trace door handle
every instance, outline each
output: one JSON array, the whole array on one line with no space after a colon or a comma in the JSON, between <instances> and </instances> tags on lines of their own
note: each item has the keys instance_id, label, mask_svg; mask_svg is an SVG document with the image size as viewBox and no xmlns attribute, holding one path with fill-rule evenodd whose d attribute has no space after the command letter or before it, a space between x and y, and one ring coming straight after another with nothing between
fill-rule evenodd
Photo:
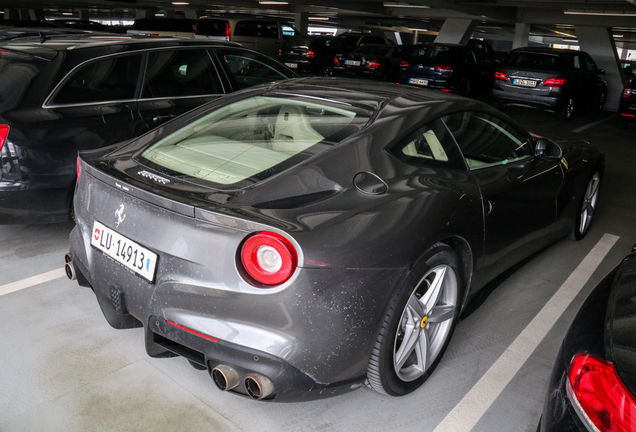
<instances>
[{"instance_id":1,"label":"door handle","mask_svg":"<svg viewBox=\"0 0 636 432\"><path fill-rule=\"evenodd\" d=\"M170 119L175 117L174 113L169 115L157 116L156 116L152 118L153 122L161 122L166 121Z\"/></svg>"},{"instance_id":2,"label":"door handle","mask_svg":"<svg viewBox=\"0 0 636 432\"><path fill-rule=\"evenodd\" d=\"M494 208L495 205L494 202L490 201L491 200L486 200L485 205L485 215L487 216L491 213Z\"/></svg>"}]
</instances>

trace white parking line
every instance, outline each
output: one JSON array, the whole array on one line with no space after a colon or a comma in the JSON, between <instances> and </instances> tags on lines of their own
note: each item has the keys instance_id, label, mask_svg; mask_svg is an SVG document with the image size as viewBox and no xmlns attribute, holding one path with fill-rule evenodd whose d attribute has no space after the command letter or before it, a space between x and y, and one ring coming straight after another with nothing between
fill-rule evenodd
<instances>
[{"instance_id":1,"label":"white parking line","mask_svg":"<svg viewBox=\"0 0 636 432\"><path fill-rule=\"evenodd\" d=\"M572 130L573 133L578 133L602 123L607 121L615 117L614 115L605 118L597 121L586 125L576 129Z\"/></svg>"},{"instance_id":2,"label":"white parking line","mask_svg":"<svg viewBox=\"0 0 636 432\"><path fill-rule=\"evenodd\" d=\"M0 286L0 296L34 286L43 283L60 278L66 275L63 267L52 271L11 283Z\"/></svg>"},{"instance_id":3,"label":"white parking line","mask_svg":"<svg viewBox=\"0 0 636 432\"><path fill-rule=\"evenodd\" d=\"M482 377L434 430L434 432L467 432L471 430L514 377L536 348L590 278L598 266L620 237L606 233L531 322Z\"/></svg>"}]
</instances>

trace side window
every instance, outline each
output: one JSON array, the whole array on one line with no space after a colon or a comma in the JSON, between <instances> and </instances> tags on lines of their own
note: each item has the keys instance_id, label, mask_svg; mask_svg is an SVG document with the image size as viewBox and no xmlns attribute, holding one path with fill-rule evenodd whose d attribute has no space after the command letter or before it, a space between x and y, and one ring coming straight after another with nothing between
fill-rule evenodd
<instances>
[{"instance_id":1,"label":"side window","mask_svg":"<svg viewBox=\"0 0 636 432\"><path fill-rule=\"evenodd\" d=\"M254 25L256 30L255 34L257 37L278 39L278 24L275 22L255 22Z\"/></svg>"},{"instance_id":2,"label":"side window","mask_svg":"<svg viewBox=\"0 0 636 432\"><path fill-rule=\"evenodd\" d=\"M72 73L64 82L53 98L52 104L60 104L95 103L110 101L129 100L134 99L140 72L142 54L114 56L90 62L81 66Z\"/></svg>"},{"instance_id":3,"label":"side window","mask_svg":"<svg viewBox=\"0 0 636 432\"><path fill-rule=\"evenodd\" d=\"M295 76L279 63L267 56L251 52L227 49L222 49L218 51L221 58L227 65L239 88L244 88L255 85L294 77Z\"/></svg>"},{"instance_id":4,"label":"side window","mask_svg":"<svg viewBox=\"0 0 636 432\"><path fill-rule=\"evenodd\" d=\"M236 26L234 32L234 36L249 36L251 37L256 36L256 30L253 21L241 21L236 23Z\"/></svg>"},{"instance_id":5,"label":"side window","mask_svg":"<svg viewBox=\"0 0 636 432\"><path fill-rule=\"evenodd\" d=\"M190 50L164 50L150 53L149 55L145 81L142 93L142 98L190 96L217 94L224 92L207 50L203 49L194 49Z\"/></svg>"},{"instance_id":6,"label":"side window","mask_svg":"<svg viewBox=\"0 0 636 432\"><path fill-rule=\"evenodd\" d=\"M281 27L283 38L287 38L292 37L297 35L297 31L292 27L288 25L282 23Z\"/></svg>"},{"instance_id":7,"label":"side window","mask_svg":"<svg viewBox=\"0 0 636 432\"><path fill-rule=\"evenodd\" d=\"M574 68L576 71L580 71L582 66L581 65L581 59L578 55L574 55L576 56L573 56L573 60Z\"/></svg>"},{"instance_id":8,"label":"side window","mask_svg":"<svg viewBox=\"0 0 636 432\"><path fill-rule=\"evenodd\" d=\"M461 169L465 169L465 166L454 142L448 130L440 119L436 119L412 133L390 150L393 155L404 162L416 165L431 166Z\"/></svg>"},{"instance_id":9,"label":"side window","mask_svg":"<svg viewBox=\"0 0 636 432\"><path fill-rule=\"evenodd\" d=\"M468 166L472 170L501 165L531 157L532 153L531 146L528 142L528 138L503 120L481 112L473 111L466 111L449 115L442 118L453 135L462 152Z\"/></svg>"},{"instance_id":10,"label":"side window","mask_svg":"<svg viewBox=\"0 0 636 432\"><path fill-rule=\"evenodd\" d=\"M591 57L587 55L582 55L582 59L584 64L584 68L586 72L594 74L598 74L598 69L596 65Z\"/></svg>"},{"instance_id":11,"label":"side window","mask_svg":"<svg viewBox=\"0 0 636 432\"><path fill-rule=\"evenodd\" d=\"M466 64L472 65L476 64L476 61L474 53L471 49L467 48L463 48L461 52L462 58L462 62Z\"/></svg>"}]
</instances>

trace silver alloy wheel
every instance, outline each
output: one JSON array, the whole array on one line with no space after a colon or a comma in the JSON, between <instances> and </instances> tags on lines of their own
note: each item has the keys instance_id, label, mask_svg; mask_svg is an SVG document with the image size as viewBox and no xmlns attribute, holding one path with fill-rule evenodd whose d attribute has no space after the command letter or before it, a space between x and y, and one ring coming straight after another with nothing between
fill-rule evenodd
<instances>
[{"instance_id":1,"label":"silver alloy wheel","mask_svg":"<svg viewBox=\"0 0 636 432\"><path fill-rule=\"evenodd\" d=\"M422 278L409 298L401 317L395 339L393 353L393 363L396 374L402 380L406 382L414 381L423 375L441 352L450 333L453 323L458 300L458 278L452 267L444 263L429 270Z\"/></svg>"},{"instance_id":2,"label":"silver alloy wheel","mask_svg":"<svg viewBox=\"0 0 636 432\"><path fill-rule=\"evenodd\" d=\"M581 208L580 223L578 228L581 236L586 233L591 223L594 213L599 193L600 179L600 175L597 171L592 177L589 182L583 199L583 203Z\"/></svg>"}]
</instances>

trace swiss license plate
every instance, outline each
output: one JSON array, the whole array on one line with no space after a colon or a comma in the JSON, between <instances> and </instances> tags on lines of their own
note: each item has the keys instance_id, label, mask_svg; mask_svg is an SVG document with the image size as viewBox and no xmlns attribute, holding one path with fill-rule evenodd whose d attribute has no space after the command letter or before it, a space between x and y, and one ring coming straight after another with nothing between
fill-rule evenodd
<instances>
[{"instance_id":1,"label":"swiss license plate","mask_svg":"<svg viewBox=\"0 0 636 432\"><path fill-rule=\"evenodd\" d=\"M100 223L95 220L91 240L91 245L98 249L119 263L151 282L155 279L154 278L157 260L157 254L154 253Z\"/></svg>"},{"instance_id":2,"label":"swiss license plate","mask_svg":"<svg viewBox=\"0 0 636 432\"><path fill-rule=\"evenodd\" d=\"M292 68L297 68L298 66L298 64L296 63L290 63L286 62L283 64L288 67L294 69Z\"/></svg>"},{"instance_id":3,"label":"swiss license plate","mask_svg":"<svg viewBox=\"0 0 636 432\"><path fill-rule=\"evenodd\" d=\"M345 60L345 65L348 66L360 66L361 64L361 62L357 60Z\"/></svg>"},{"instance_id":4,"label":"swiss license plate","mask_svg":"<svg viewBox=\"0 0 636 432\"><path fill-rule=\"evenodd\" d=\"M536 87L537 85L537 81L533 80L519 79L514 79L513 82L514 85L529 87Z\"/></svg>"},{"instance_id":5,"label":"swiss license plate","mask_svg":"<svg viewBox=\"0 0 636 432\"><path fill-rule=\"evenodd\" d=\"M422 85L423 86L428 86L428 80L421 79L415 78L410 78L409 81L410 84Z\"/></svg>"}]
</instances>

